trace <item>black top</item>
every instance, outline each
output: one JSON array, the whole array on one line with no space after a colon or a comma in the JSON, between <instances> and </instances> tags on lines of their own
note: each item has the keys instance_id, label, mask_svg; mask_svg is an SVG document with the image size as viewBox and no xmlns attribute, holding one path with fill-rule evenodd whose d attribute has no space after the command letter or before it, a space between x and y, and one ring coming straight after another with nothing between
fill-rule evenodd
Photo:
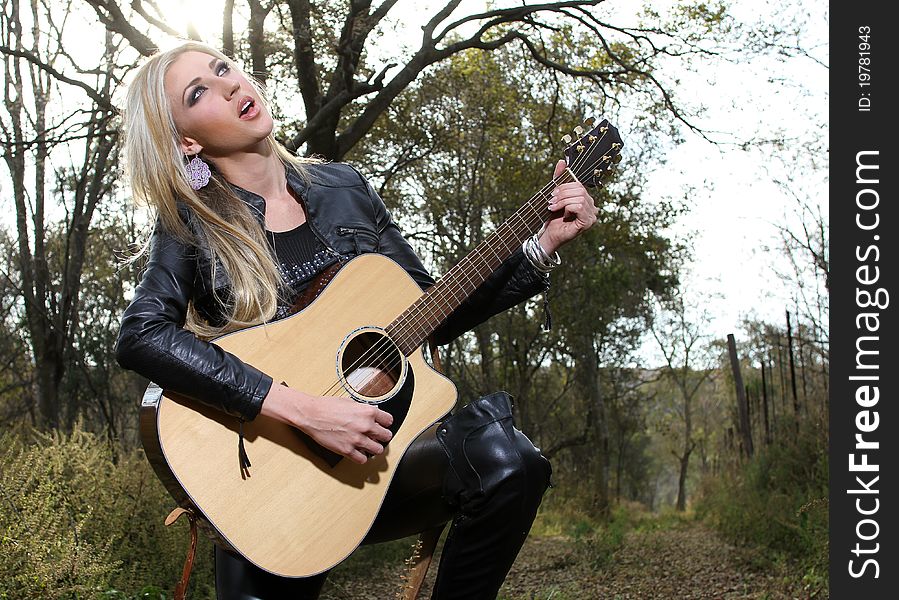
<instances>
[{"instance_id":1,"label":"black top","mask_svg":"<svg viewBox=\"0 0 899 600\"><path fill-rule=\"evenodd\" d=\"M316 237L307 221L292 230L281 232L266 231L266 236L275 253L277 265L286 285L273 320L287 317L290 309L298 296L321 271L333 261L333 257Z\"/></svg>"}]
</instances>

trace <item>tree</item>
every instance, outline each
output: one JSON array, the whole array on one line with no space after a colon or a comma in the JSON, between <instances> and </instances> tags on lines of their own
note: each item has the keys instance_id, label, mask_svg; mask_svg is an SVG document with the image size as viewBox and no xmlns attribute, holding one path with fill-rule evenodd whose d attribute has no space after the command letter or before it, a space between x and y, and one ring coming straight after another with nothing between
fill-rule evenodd
<instances>
[{"instance_id":1,"label":"tree","mask_svg":"<svg viewBox=\"0 0 899 600\"><path fill-rule=\"evenodd\" d=\"M40 422L47 427L59 427L63 410L59 389L68 365L68 355L80 323L81 284L91 220L100 202L109 196L115 181L116 146L115 112L110 98L118 82L118 46L111 36L106 36L104 52L93 69L82 68L62 46L70 12L48 3L5 0L0 5L0 48L4 69L4 113L0 118L0 133L3 137L3 157L11 183L16 232L15 273L6 273L8 282L16 287L22 301L24 323L34 364L34 389ZM66 213L57 231L53 215L60 206ZM62 163L56 150L69 150L70 163ZM64 71L75 71L79 77L65 76ZM72 100L64 105L61 100L64 93ZM58 235L57 245L47 242Z\"/></svg>"},{"instance_id":2,"label":"tree","mask_svg":"<svg viewBox=\"0 0 899 600\"><path fill-rule=\"evenodd\" d=\"M684 32L667 32L654 28L625 28L604 21L598 8L604 0L573 0L497 7L453 17L462 0L451 0L423 19L421 45L407 53L398 52L378 65L369 64L372 44L392 26L391 13L397 0L385 0L376 5L370 0L351 0L343 10L329 3L306 0L247 0L248 39L235 42L233 22L240 9L233 0L224 4L222 46L227 53L246 54L253 74L275 90L300 91L304 109L304 117L284 130L286 146L339 161L371 131L378 119L411 84L429 69L469 50L493 51L514 44L523 49L533 67L587 81L610 100L619 93L646 94L686 124L686 117L674 103L674 95L652 74L656 58L708 53L695 33L699 29L714 29L722 20L717 7L695 7L683 21ZM158 47L157 37L181 34L168 26L155 3L136 0L127 7L115 0L86 0L108 31L128 42L140 55L151 55ZM574 52L558 43L559 39L589 39L589 44ZM274 34L265 29L267 20L275 21ZM196 37L196 32L187 31L188 37Z\"/></svg>"},{"instance_id":3,"label":"tree","mask_svg":"<svg viewBox=\"0 0 899 600\"><path fill-rule=\"evenodd\" d=\"M694 412L697 408L697 403L705 383L715 376L714 355L699 324L706 322L708 315L704 313L694 316L695 308L688 305L682 295L674 298L652 324L650 331L664 359L661 376L671 385L673 400L668 417L662 424L663 430L674 439L676 448L670 451L677 460L679 468L676 509L684 512L686 505L686 483L691 455L697 447L698 441L694 427ZM670 421L676 422L680 429L674 430Z\"/></svg>"},{"instance_id":4,"label":"tree","mask_svg":"<svg viewBox=\"0 0 899 600\"><path fill-rule=\"evenodd\" d=\"M10 273L15 271L16 244L4 231L0 231L0 291L0 318L2 322L0 329L0 424L29 417L33 423L36 419L35 407L32 401L33 368L27 338L22 333L22 321L21 298L18 286Z\"/></svg>"},{"instance_id":5,"label":"tree","mask_svg":"<svg viewBox=\"0 0 899 600\"><path fill-rule=\"evenodd\" d=\"M138 442L138 409L146 384L144 380L125 373L116 363L114 349L118 333L121 315L127 305L127 290L136 286L139 279L139 263L122 260L138 236L137 215L133 210L107 210L97 211L86 248L86 266L83 275L82 299L79 310L81 323L75 333L68 359L69 369L64 380L64 392L69 404L65 413L67 429L80 417L98 431L104 431L110 441L118 440L128 447Z\"/></svg>"}]
</instances>

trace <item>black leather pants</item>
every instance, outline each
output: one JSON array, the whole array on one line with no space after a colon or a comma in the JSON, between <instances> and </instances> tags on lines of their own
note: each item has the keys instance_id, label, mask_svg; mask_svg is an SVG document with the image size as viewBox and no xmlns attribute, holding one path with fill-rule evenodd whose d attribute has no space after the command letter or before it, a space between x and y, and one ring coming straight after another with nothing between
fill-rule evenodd
<instances>
[{"instance_id":1,"label":"black leather pants","mask_svg":"<svg viewBox=\"0 0 899 600\"><path fill-rule=\"evenodd\" d=\"M402 538L452 520L452 525L443 549L432 600L464 600L494 599L530 529L551 474L550 464L524 434L513 427L509 395L503 391L478 399L421 435L409 448L402 460L374 524L362 543L367 544ZM218 600L317 599L328 572L309 578L294 579L275 576L259 569L242 558L215 547L216 587Z\"/></svg>"}]
</instances>

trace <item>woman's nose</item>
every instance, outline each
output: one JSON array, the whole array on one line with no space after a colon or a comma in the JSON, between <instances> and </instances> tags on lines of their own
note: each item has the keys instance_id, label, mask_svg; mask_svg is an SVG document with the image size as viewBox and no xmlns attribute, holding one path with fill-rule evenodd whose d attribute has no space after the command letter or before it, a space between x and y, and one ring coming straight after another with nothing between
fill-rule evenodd
<instances>
[{"instance_id":1,"label":"woman's nose","mask_svg":"<svg viewBox=\"0 0 899 600\"><path fill-rule=\"evenodd\" d=\"M229 99L235 95L239 91L240 87L240 82L233 80L225 80L225 85L223 86L226 99Z\"/></svg>"}]
</instances>

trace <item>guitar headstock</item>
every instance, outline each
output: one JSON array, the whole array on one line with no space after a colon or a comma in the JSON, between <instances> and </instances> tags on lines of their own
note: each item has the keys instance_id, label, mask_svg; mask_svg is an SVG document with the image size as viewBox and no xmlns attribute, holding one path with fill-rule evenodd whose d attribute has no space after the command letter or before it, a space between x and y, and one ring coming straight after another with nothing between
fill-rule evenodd
<instances>
[{"instance_id":1,"label":"guitar headstock","mask_svg":"<svg viewBox=\"0 0 899 600\"><path fill-rule=\"evenodd\" d=\"M583 185L591 187L602 185L602 180L621 159L620 152L623 144L617 129L604 119L594 126L593 118L588 118L583 125L574 128L577 139L573 138L570 134L561 138L567 145L564 152L568 168Z\"/></svg>"}]
</instances>

